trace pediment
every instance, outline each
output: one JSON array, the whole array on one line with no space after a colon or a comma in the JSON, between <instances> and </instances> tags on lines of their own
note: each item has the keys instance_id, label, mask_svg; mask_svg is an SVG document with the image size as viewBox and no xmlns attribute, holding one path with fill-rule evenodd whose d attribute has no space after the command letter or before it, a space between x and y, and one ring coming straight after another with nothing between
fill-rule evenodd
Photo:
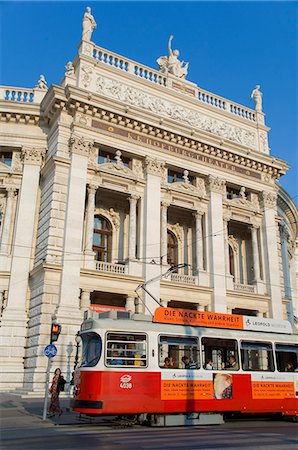
<instances>
[{"instance_id":1,"label":"pediment","mask_svg":"<svg viewBox=\"0 0 298 450\"><path fill-rule=\"evenodd\" d=\"M170 190L172 190L177 191L183 193L192 194L197 196L202 197L204 196L204 192L202 190L195 186L190 183L180 182L173 182L175 183L168 184L169 191Z\"/></svg>"},{"instance_id":2,"label":"pediment","mask_svg":"<svg viewBox=\"0 0 298 450\"><path fill-rule=\"evenodd\" d=\"M99 164L96 168L100 171L116 174L119 175L123 175L128 177L131 178L136 178L136 176L132 170L124 165L122 162L118 162L120 163L107 163Z\"/></svg>"},{"instance_id":3,"label":"pediment","mask_svg":"<svg viewBox=\"0 0 298 450\"><path fill-rule=\"evenodd\" d=\"M11 166L7 166L7 165L1 162L0 163L0 171L3 172L11 173L12 172L12 168Z\"/></svg>"}]
</instances>

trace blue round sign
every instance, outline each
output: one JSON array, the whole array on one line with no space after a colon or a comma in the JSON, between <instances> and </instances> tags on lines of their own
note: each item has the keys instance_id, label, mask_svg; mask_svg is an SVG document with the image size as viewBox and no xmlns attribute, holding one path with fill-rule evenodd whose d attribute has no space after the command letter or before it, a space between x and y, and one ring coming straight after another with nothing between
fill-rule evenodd
<instances>
[{"instance_id":1,"label":"blue round sign","mask_svg":"<svg viewBox=\"0 0 298 450\"><path fill-rule=\"evenodd\" d=\"M51 344L50 344L46 346L44 350L44 353L46 357L51 358L55 357L57 353L57 347L55 345Z\"/></svg>"}]
</instances>

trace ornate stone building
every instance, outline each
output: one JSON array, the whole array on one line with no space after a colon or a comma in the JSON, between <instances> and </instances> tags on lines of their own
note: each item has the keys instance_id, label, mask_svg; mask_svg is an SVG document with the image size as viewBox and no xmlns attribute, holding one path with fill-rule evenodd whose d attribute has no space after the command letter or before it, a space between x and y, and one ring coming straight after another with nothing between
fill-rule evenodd
<instances>
[{"instance_id":1,"label":"ornate stone building","mask_svg":"<svg viewBox=\"0 0 298 450\"><path fill-rule=\"evenodd\" d=\"M169 56L159 58L159 71L97 46L90 40L94 22L85 14L82 39L77 56L68 64L61 84L48 87L42 75L34 90L1 86L0 196L1 242L0 246L1 352L1 389L23 388L30 391L42 389L47 361L42 351L48 343L51 319L54 313L62 327L55 360L70 379L75 351L75 337L86 309L101 310L115 308L149 314L158 306L150 295L135 292L137 286L156 277L148 286L150 293L166 306L289 319L293 325L297 309L297 207L276 181L287 171L287 163L270 155L268 144L268 128L265 124L259 87L252 91L256 106L253 110L204 90L186 79L187 65L179 69L180 61L169 45ZM160 277L170 266L177 266L169 276Z\"/></svg>"}]
</instances>

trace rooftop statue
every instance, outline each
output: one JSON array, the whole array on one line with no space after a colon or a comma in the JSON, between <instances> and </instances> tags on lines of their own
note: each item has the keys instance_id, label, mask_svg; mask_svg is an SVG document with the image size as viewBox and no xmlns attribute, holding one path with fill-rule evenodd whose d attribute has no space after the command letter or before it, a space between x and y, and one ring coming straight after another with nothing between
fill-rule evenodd
<instances>
[{"instance_id":1,"label":"rooftop statue","mask_svg":"<svg viewBox=\"0 0 298 450\"><path fill-rule=\"evenodd\" d=\"M47 83L45 79L44 75L41 74L37 83L36 88L42 90L47 90L48 88Z\"/></svg>"},{"instance_id":2,"label":"rooftop statue","mask_svg":"<svg viewBox=\"0 0 298 450\"><path fill-rule=\"evenodd\" d=\"M158 62L160 72L166 74L170 73L179 78L185 78L188 72L188 67L189 63L185 63L184 61L180 61L178 58L180 54L179 50L172 50L171 45L172 39L173 41L173 36L171 35L168 42L168 48L169 56L162 56L157 59L157 64Z\"/></svg>"},{"instance_id":3,"label":"rooftop statue","mask_svg":"<svg viewBox=\"0 0 298 450\"><path fill-rule=\"evenodd\" d=\"M256 85L256 86L252 92L251 95L251 99L252 97L255 103L255 110L258 112L262 112L262 98L263 94L262 93L259 89L260 89L260 85Z\"/></svg>"},{"instance_id":4,"label":"rooftop statue","mask_svg":"<svg viewBox=\"0 0 298 450\"><path fill-rule=\"evenodd\" d=\"M96 29L97 25L95 20L91 13L91 8L88 6L86 9L82 23L83 28L82 33L82 40L86 41L90 41L93 30Z\"/></svg>"}]
</instances>

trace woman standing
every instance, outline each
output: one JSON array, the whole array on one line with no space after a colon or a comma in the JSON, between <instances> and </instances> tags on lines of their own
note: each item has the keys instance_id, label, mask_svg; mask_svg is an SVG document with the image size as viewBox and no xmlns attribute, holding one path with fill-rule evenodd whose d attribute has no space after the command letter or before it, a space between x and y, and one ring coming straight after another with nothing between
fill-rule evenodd
<instances>
[{"instance_id":1,"label":"woman standing","mask_svg":"<svg viewBox=\"0 0 298 450\"><path fill-rule=\"evenodd\" d=\"M50 388L49 391L51 394L51 401L49 407L49 417L53 417L56 413L58 413L60 417L63 411L60 406L59 397L60 392L65 390L64 389L65 381L62 375L61 376L61 371L59 367L55 371L52 383Z\"/></svg>"}]
</instances>

